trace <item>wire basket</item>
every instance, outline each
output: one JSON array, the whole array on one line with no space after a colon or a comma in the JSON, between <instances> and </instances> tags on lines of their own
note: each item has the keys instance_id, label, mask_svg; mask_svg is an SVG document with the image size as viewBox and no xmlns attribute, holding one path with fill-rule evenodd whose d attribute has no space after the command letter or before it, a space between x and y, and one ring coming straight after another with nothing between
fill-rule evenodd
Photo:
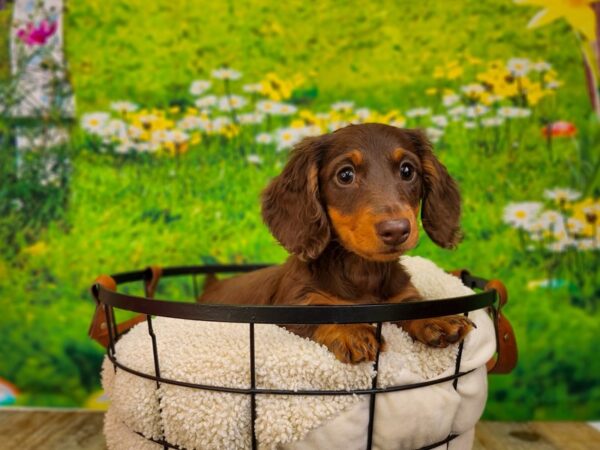
<instances>
[{"instance_id":1,"label":"wire basket","mask_svg":"<svg viewBox=\"0 0 600 450\"><path fill-rule=\"evenodd\" d=\"M163 277L191 277L191 287L195 300L199 294L197 277L201 275L213 276L219 273L234 273L247 272L267 267L269 265L206 265L163 268L152 266L142 270L98 277L91 290L97 305L89 334L106 348L106 353L115 370L120 369L136 376L155 381L157 390L164 383L194 389L250 395L251 439L252 450L258 449L255 428L257 395L370 395L366 448L370 450L372 446L377 394L420 388L453 380L455 390L459 378L476 370L460 371L464 341L459 344L453 375L416 383L399 385L382 388L377 386L377 372L380 354L378 349L374 363L374 375L370 389L342 390L310 390L264 389L256 387L255 346L254 324L338 324L369 323L376 324L376 338L381 343L382 323L467 313L482 308L488 308L496 329L497 356L486 365L490 373L509 373L516 364L516 345L512 328L501 311L507 300L507 293L502 283L496 280L489 281L472 275L466 270L452 272L468 287L482 291L472 295L447 299L395 304L367 304L344 306L275 306L215 305L157 300L153 298L159 281ZM244 388L190 383L161 376L161 368L152 321L153 316L200 321L241 323L248 324L250 367L250 387ZM117 358L115 344L132 326L146 320L148 334L152 344L154 373L144 373L131 368ZM117 291L117 285L143 281L145 297L124 294ZM122 323L116 323L115 309L135 312L139 315ZM163 439L149 438L136 430L137 434L168 449L187 450ZM451 442L459 434L450 434L444 439L418 450L427 450Z\"/></svg>"}]
</instances>

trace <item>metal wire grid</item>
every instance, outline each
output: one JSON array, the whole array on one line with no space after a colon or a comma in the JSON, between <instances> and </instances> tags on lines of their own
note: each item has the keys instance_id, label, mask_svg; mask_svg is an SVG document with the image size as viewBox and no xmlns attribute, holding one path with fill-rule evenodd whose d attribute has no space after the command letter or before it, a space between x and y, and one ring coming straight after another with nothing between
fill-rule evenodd
<instances>
[{"instance_id":1,"label":"metal wire grid","mask_svg":"<svg viewBox=\"0 0 600 450\"><path fill-rule=\"evenodd\" d=\"M453 375L422 382L381 388L377 386L377 372L380 354L378 349L374 363L375 375L370 389L340 390L305 390L265 389L256 387L255 344L255 323L272 324L376 323L376 338L381 344L382 323L463 313L495 305L496 291L490 290L464 297L399 304L354 305L350 306L266 306L212 305L164 301L151 299L146 286L146 297L137 297L112 291L97 283L91 289L99 307L103 307L106 316L109 341L107 348L107 356L113 364L115 372L119 369L140 377L155 381L157 390L162 383L202 390L250 395L251 431L251 444L253 450L258 448L255 430L256 414L256 395L370 395L366 450L372 449L376 398L378 394L419 388L451 381L456 390L459 378L476 370L460 371L464 342L460 342ZM153 330L152 316L162 316L190 320L247 323L249 327L250 388L240 388L199 384L161 377L157 340ZM115 344L124 333L119 334L113 308L137 312L145 315L153 352L154 374L143 373L129 367L116 358ZM263 265L222 265L164 268L161 277L192 275L194 297L198 296L197 274L245 272L267 267ZM140 271L123 273L112 276L117 284L135 281L149 281L152 276L151 269ZM149 438L136 430L137 434L167 449L189 450L165 440L161 405L158 401L162 439ZM464 284L472 288L484 289L487 280L464 273L461 277ZM452 433L442 440L419 449L427 450L449 443L459 435Z\"/></svg>"}]
</instances>

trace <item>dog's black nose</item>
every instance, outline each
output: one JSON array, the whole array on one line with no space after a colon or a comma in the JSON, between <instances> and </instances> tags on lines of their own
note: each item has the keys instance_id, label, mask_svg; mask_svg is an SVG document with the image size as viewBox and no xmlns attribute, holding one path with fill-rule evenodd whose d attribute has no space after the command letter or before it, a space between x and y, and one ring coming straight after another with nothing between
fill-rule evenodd
<instances>
[{"instance_id":1,"label":"dog's black nose","mask_svg":"<svg viewBox=\"0 0 600 450\"><path fill-rule=\"evenodd\" d=\"M398 220L391 220L380 222L376 225L376 230L381 239L385 244L393 246L398 245L406 241L410 234L410 222L406 219L400 219Z\"/></svg>"}]
</instances>

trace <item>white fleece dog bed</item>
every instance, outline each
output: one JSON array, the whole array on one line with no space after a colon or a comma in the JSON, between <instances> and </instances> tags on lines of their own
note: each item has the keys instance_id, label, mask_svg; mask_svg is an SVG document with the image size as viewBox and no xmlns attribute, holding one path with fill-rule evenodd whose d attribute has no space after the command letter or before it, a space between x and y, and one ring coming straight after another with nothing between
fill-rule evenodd
<instances>
[{"instance_id":1,"label":"white fleece dog bed","mask_svg":"<svg viewBox=\"0 0 600 450\"><path fill-rule=\"evenodd\" d=\"M210 392L162 383L157 391L154 381L135 376L117 368L116 374L110 361L105 358L102 377L104 389L111 400L104 427L108 449L113 450L156 450L163 447L135 433L156 439L165 438L168 442L186 449L250 449L250 395ZM442 440L452 433L461 435L449 443L449 449L471 449L475 425L483 411L487 396L487 377L485 364L495 351L494 327L486 312L478 309L468 315L478 325L465 339L460 371L476 370L458 379L456 391L450 381L421 388L377 395L373 436L373 449L416 449ZM292 396L256 395L256 434L260 449L291 449L363 450L366 445L369 403L370 396ZM157 341L162 377L194 383L245 388L250 386L248 325L192 321L159 317L152 321ZM369 389L374 372L371 362L352 365L341 363L324 347L310 340L301 338L275 325L255 325L256 366L257 388L333 390ZM388 349L380 355L378 387L407 384L452 375L455 370L456 345L443 349L435 349L413 341L404 331L394 325L384 324L382 332ZM411 275L413 284L426 299L439 299L473 294L458 279L446 273L429 261L419 257L403 257L401 261ZM134 369L153 375L154 369L151 343L145 322L135 327L116 344L117 359Z\"/></svg>"}]
</instances>

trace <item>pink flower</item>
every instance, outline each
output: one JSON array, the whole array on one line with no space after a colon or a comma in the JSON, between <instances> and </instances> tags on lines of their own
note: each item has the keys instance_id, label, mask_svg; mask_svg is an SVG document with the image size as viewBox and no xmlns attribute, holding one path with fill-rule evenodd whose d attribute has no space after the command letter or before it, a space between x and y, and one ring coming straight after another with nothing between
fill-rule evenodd
<instances>
[{"instance_id":1,"label":"pink flower","mask_svg":"<svg viewBox=\"0 0 600 450\"><path fill-rule=\"evenodd\" d=\"M17 32L17 37L27 45L29 46L40 45L44 45L48 40L57 30L57 22L55 21L50 22L46 20L42 20L37 26L30 22L23 28L20 28Z\"/></svg>"}]
</instances>

